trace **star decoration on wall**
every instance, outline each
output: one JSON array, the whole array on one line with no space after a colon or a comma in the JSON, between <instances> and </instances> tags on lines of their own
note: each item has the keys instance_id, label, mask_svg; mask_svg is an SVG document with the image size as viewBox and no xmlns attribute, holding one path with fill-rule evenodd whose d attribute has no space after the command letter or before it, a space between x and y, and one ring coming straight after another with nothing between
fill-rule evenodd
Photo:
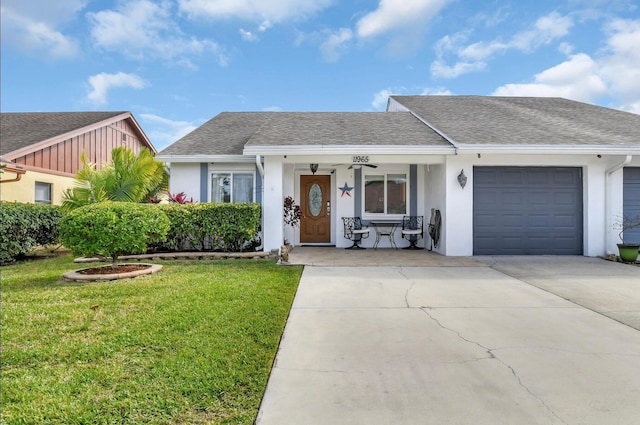
<instances>
[{"instance_id":1,"label":"star decoration on wall","mask_svg":"<svg viewBox=\"0 0 640 425\"><path fill-rule=\"evenodd\" d=\"M354 188L353 187L349 187L347 183L348 182L345 182L344 186L338 189L342 191L341 196L342 198L345 194L350 197L351 197L350 191Z\"/></svg>"}]
</instances>

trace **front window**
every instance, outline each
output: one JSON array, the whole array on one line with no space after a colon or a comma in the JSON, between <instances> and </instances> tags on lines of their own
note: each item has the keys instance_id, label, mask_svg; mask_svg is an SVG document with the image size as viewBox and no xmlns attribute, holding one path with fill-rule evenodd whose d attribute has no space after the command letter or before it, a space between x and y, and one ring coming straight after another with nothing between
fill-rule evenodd
<instances>
[{"instance_id":1,"label":"front window","mask_svg":"<svg viewBox=\"0 0 640 425\"><path fill-rule=\"evenodd\" d=\"M248 203L253 202L254 196L254 175L251 173L212 173L211 182L211 202L226 203Z\"/></svg>"},{"instance_id":2,"label":"front window","mask_svg":"<svg viewBox=\"0 0 640 425\"><path fill-rule=\"evenodd\" d=\"M364 210L366 214L378 214L401 215L406 214L407 192L406 174L400 173L388 174L365 175L364 180Z\"/></svg>"},{"instance_id":3,"label":"front window","mask_svg":"<svg viewBox=\"0 0 640 425\"><path fill-rule=\"evenodd\" d=\"M51 183L35 182L35 203L51 204Z\"/></svg>"}]
</instances>

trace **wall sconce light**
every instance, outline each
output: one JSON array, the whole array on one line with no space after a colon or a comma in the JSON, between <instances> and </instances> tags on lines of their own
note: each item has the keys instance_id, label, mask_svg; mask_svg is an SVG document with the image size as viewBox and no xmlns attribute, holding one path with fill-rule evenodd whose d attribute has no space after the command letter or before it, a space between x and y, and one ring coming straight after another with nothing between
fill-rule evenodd
<instances>
[{"instance_id":1,"label":"wall sconce light","mask_svg":"<svg viewBox=\"0 0 640 425\"><path fill-rule=\"evenodd\" d=\"M313 163L309 164L310 169L312 173L313 175L314 173L314 176L318 169L318 164L316 163Z\"/></svg>"},{"instance_id":2,"label":"wall sconce light","mask_svg":"<svg viewBox=\"0 0 640 425\"><path fill-rule=\"evenodd\" d=\"M467 176L465 176L464 171L465 170L461 170L460 174L457 177L457 179L462 189L463 187L463 190L466 185L467 181Z\"/></svg>"}]
</instances>

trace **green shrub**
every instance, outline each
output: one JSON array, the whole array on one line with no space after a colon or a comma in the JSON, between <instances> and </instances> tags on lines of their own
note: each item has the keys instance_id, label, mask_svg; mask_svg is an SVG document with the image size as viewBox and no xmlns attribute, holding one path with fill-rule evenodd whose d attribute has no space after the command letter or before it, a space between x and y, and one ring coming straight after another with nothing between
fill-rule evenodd
<instances>
[{"instance_id":1,"label":"green shrub","mask_svg":"<svg viewBox=\"0 0 640 425\"><path fill-rule=\"evenodd\" d=\"M192 204L159 204L158 206L167 216L170 222L170 226L165 243L160 242L155 244L155 249L174 251L185 251L195 250L194 246L200 245L197 240L196 221L197 214L196 214Z\"/></svg>"},{"instance_id":2,"label":"green shrub","mask_svg":"<svg viewBox=\"0 0 640 425\"><path fill-rule=\"evenodd\" d=\"M239 203L235 204L223 203L201 203L199 204L168 204L160 205L161 209L167 214L171 223L166 243L158 244L158 248L178 251L203 250L215 250L236 252L251 249L260 228L261 208L259 204L253 203Z\"/></svg>"},{"instance_id":3,"label":"green shrub","mask_svg":"<svg viewBox=\"0 0 640 425\"><path fill-rule=\"evenodd\" d=\"M87 256L99 255L112 258L113 266L117 266L118 256L126 254L137 254L146 252L148 243L165 240L169 227L169 220L164 212L152 204L140 204L124 202L102 202L81 207L68 213L62 221L60 229L60 236L64 245L73 250L75 254Z\"/></svg>"},{"instance_id":4,"label":"green shrub","mask_svg":"<svg viewBox=\"0 0 640 425\"><path fill-rule=\"evenodd\" d=\"M17 258L29 253L35 246L48 245L59 243L59 234L58 230L63 214L59 207L51 205L0 202L0 263L5 263L13 261Z\"/></svg>"},{"instance_id":5,"label":"green shrub","mask_svg":"<svg viewBox=\"0 0 640 425\"><path fill-rule=\"evenodd\" d=\"M234 204L224 203L226 204L196 204L195 207L199 214L201 227L204 231L206 237L210 237L213 246L225 251L241 251L246 243L248 243L256 236L259 229L260 223L261 207L257 204L242 203Z\"/></svg>"}]
</instances>

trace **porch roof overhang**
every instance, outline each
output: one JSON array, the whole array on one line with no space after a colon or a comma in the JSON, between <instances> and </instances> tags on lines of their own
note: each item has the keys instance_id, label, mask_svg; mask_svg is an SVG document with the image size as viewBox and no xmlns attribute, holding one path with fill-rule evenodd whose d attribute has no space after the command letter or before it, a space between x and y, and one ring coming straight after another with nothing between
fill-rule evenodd
<instances>
[{"instance_id":1,"label":"porch roof overhang","mask_svg":"<svg viewBox=\"0 0 640 425\"><path fill-rule=\"evenodd\" d=\"M289 145L270 146L251 145L244 148L243 153L248 156L291 155L313 155L326 156L339 154L358 155L364 152L373 155L455 155L457 150L452 146L431 146L409 145L297 145L299 146Z\"/></svg>"},{"instance_id":2,"label":"porch roof overhang","mask_svg":"<svg viewBox=\"0 0 640 425\"><path fill-rule=\"evenodd\" d=\"M208 163L215 162L238 163L246 162L249 163L255 162L255 156L237 155L156 155L155 159L168 163Z\"/></svg>"}]
</instances>

